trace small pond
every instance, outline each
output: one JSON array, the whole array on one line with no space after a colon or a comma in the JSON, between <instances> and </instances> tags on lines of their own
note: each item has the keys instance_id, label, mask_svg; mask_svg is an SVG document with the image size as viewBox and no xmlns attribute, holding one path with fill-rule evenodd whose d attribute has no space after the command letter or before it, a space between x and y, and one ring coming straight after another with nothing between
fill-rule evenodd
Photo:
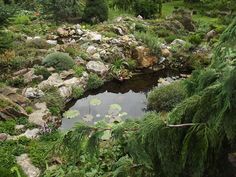
<instances>
[{"instance_id":1,"label":"small pond","mask_svg":"<svg viewBox=\"0 0 236 177\"><path fill-rule=\"evenodd\" d=\"M69 108L67 112L64 113L64 117L62 120L61 130L68 130L73 127L76 123L80 122L84 122L91 125L95 124L97 121L104 120L108 122L120 121L129 118L138 118L142 117L145 113L147 105L147 92L151 89L158 84L158 79L162 77L176 76L177 74L172 71L163 70L154 73L150 72L133 76L130 80L127 80L122 82L116 81L112 81L105 83L103 87L92 92L85 93L84 97L78 100L70 102L67 107Z\"/></svg>"}]
</instances>

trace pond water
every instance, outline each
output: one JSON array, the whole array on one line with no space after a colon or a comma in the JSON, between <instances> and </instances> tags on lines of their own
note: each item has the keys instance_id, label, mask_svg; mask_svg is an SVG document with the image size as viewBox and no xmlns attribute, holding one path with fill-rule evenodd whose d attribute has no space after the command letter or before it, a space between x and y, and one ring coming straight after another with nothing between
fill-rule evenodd
<instances>
[{"instance_id":1,"label":"pond water","mask_svg":"<svg viewBox=\"0 0 236 177\"><path fill-rule=\"evenodd\" d=\"M163 77L176 76L177 74L172 71L168 71L164 70L159 72L142 74L133 76L130 80L122 81L124 82L114 81L108 82L104 84L104 86L99 89L92 92L85 93L84 97L78 100L71 102L68 106L68 111L64 113L64 117L60 128L62 130L68 130L72 128L76 123L80 122L84 122L91 125L95 124L97 121L104 120L108 122L112 122L119 121L129 118L138 118L142 117L145 113L147 105L147 92L155 86L157 86L159 77Z\"/></svg>"}]
</instances>

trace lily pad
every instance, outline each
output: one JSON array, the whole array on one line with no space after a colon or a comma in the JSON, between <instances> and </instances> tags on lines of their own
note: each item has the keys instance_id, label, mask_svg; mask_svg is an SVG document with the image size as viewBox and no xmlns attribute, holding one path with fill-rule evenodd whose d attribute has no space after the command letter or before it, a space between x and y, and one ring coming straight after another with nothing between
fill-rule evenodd
<instances>
[{"instance_id":1,"label":"lily pad","mask_svg":"<svg viewBox=\"0 0 236 177\"><path fill-rule=\"evenodd\" d=\"M90 105L94 106L98 106L103 102L101 100L97 98L94 98L90 100Z\"/></svg>"},{"instance_id":2,"label":"lily pad","mask_svg":"<svg viewBox=\"0 0 236 177\"><path fill-rule=\"evenodd\" d=\"M122 109L122 107L118 104L114 104L110 105L108 112L108 114L113 115L118 115L119 113Z\"/></svg>"},{"instance_id":3,"label":"lily pad","mask_svg":"<svg viewBox=\"0 0 236 177\"><path fill-rule=\"evenodd\" d=\"M84 116L82 119L86 122L90 122L94 119L93 115L89 114L85 115Z\"/></svg>"},{"instance_id":4,"label":"lily pad","mask_svg":"<svg viewBox=\"0 0 236 177\"><path fill-rule=\"evenodd\" d=\"M69 119L74 118L80 115L80 112L77 110L68 110L70 111L66 111L63 115L63 117Z\"/></svg>"}]
</instances>

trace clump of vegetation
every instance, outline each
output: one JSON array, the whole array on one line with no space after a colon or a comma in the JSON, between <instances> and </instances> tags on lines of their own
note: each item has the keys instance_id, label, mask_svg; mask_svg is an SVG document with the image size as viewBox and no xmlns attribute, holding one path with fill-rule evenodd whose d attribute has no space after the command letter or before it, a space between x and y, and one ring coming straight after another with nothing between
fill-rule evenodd
<instances>
[{"instance_id":1,"label":"clump of vegetation","mask_svg":"<svg viewBox=\"0 0 236 177\"><path fill-rule=\"evenodd\" d=\"M76 76L81 77L82 76L84 71L85 71L85 67L83 66L74 66L73 69L75 72Z\"/></svg>"},{"instance_id":2,"label":"clump of vegetation","mask_svg":"<svg viewBox=\"0 0 236 177\"><path fill-rule=\"evenodd\" d=\"M37 75L42 75L45 81L47 79L51 76L51 74L48 70L48 69L43 66L35 66L34 69L34 74Z\"/></svg>"},{"instance_id":3,"label":"clump of vegetation","mask_svg":"<svg viewBox=\"0 0 236 177\"><path fill-rule=\"evenodd\" d=\"M89 90L96 89L103 85L104 83L103 79L100 78L97 74L93 73L92 72L89 76L89 77L88 81L87 86Z\"/></svg>"},{"instance_id":4,"label":"clump of vegetation","mask_svg":"<svg viewBox=\"0 0 236 177\"><path fill-rule=\"evenodd\" d=\"M159 11L158 6L157 2L156 2L153 0L135 0L134 5L134 11L136 15L140 15L145 18L150 18L154 17L154 15Z\"/></svg>"},{"instance_id":5,"label":"clump of vegetation","mask_svg":"<svg viewBox=\"0 0 236 177\"><path fill-rule=\"evenodd\" d=\"M43 7L43 13L48 15L50 16L57 21L64 21L62 20L70 21L71 17L72 18L80 17L82 13L82 5L80 0L67 1L57 0L43 0L45 1L41 1L41 3Z\"/></svg>"},{"instance_id":6,"label":"clump of vegetation","mask_svg":"<svg viewBox=\"0 0 236 177\"><path fill-rule=\"evenodd\" d=\"M160 54L160 45L162 44L162 40L156 36L153 32L149 31L145 32L137 32L135 33L135 37L143 42L147 45L147 47L151 49L152 53L156 55Z\"/></svg>"},{"instance_id":7,"label":"clump of vegetation","mask_svg":"<svg viewBox=\"0 0 236 177\"><path fill-rule=\"evenodd\" d=\"M64 70L68 70L72 68L75 64L74 60L66 53L58 52L53 52L55 53L48 54L43 60L43 64L48 67L53 67L58 70L60 71Z\"/></svg>"},{"instance_id":8,"label":"clump of vegetation","mask_svg":"<svg viewBox=\"0 0 236 177\"><path fill-rule=\"evenodd\" d=\"M169 85L155 88L148 94L148 108L159 112L165 111L167 112L171 110L186 97L186 91L183 86L183 83L181 82L176 82Z\"/></svg>"},{"instance_id":9,"label":"clump of vegetation","mask_svg":"<svg viewBox=\"0 0 236 177\"><path fill-rule=\"evenodd\" d=\"M30 24L31 20L30 19L27 15L21 15L16 17L15 16L14 23L15 24L26 25Z\"/></svg>"},{"instance_id":10,"label":"clump of vegetation","mask_svg":"<svg viewBox=\"0 0 236 177\"><path fill-rule=\"evenodd\" d=\"M108 7L105 1L103 0L87 0L86 5L83 16L83 20L86 22L94 24L97 23L105 21L108 19Z\"/></svg>"},{"instance_id":11,"label":"clump of vegetation","mask_svg":"<svg viewBox=\"0 0 236 177\"><path fill-rule=\"evenodd\" d=\"M25 109L25 111L28 113L26 114L31 114L34 110L31 106L27 106Z\"/></svg>"},{"instance_id":12,"label":"clump of vegetation","mask_svg":"<svg viewBox=\"0 0 236 177\"><path fill-rule=\"evenodd\" d=\"M202 40L202 38L200 34L197 34L189 36L189 38L188 39L191 44L197 45L201 44Z\"/></svg>"},{"instance_id":13,"label":"clump of vegetation","mask_svg":"<svg viewBox=\"0 0 236 177\"><path fill-rule=\"evenodd\" d=\"M47 49L51 46L46 42L47 41L41 38L37 38L27 41L27 46L30 47L38 49Z\"/></svg>"},{"instance_id":14,"label":"clump of vegetation","mask_svg":"<svg viewBox=\"0 0 236 177\"><path fill-rule=\"evenodd\" d=\"M62 111L63 111L65 104L64 106L64 102L62 96L60 94L58 89L54 87L49 87L45 89L44 90L45 95L40 99L45 102L46 102L47 106L52 114L52 115L59 116L60 116Z\"/></svg>"},{"instance_id":15,"label":"clump of vegetation","mask_svg":"<svg viewBox=\"0 0 236 177\"><path fill-rule=\"evenodd\" d=\"M24 78L22 77L17 77L9 79L6 81L7 85L14 87L23 87L25 85Z\"/></svg>"},{"instance_id":16,"label":"clump of vegetation","mask_svg":"<svg viewBox=\"0 0 236 177\"><path fill-rule=\"evenodd\" d=\"M75 99L77 99L81 97L84 93L84 89L81 87L72 87L72 97Z\"/></svg>"}]
</instances>

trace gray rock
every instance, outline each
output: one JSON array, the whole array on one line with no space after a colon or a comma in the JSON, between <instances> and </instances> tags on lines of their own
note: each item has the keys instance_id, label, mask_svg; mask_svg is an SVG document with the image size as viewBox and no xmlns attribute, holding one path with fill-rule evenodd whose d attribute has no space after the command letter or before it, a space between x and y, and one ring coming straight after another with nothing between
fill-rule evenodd
<instances>
[{"instance_id":1,"label":"gray rock","mask_svg":"<svg viewBox=\"0 0 236 177\"><path fill-rule=\"evenodd\" d=\"M92 55L91 58L93 60L100 60L101 58L100 54L98 53L96 53Z\"/></svg>"},{"instance_id":2,"label":"gray rock","mask_svg":"<svg viewBox=\"0 0 236 177\"><path fill-rule=\"evenodd\" d=\"M8 135L4 133L0 133L0 142L7 140L8 136Z\"/></svg>"},{"instance_id":3,"label":"gray rock","mask_svg":"<svg viewBox=\"0 0 236 177\"><path fill-rule=\"evenodd\" d=\"M53 73L48 79L42 82L38 85L38 88L42 90L50 86L59 87L63 85L63 81L60 77L58 73Z\"/></svg>"},{"instance_id":4,"label":"gray rock","mask_svg":"<svg viewBox=\"0 0 236 177\"><path fill-rule=\"evenodd\" d=\"M46 42L51 45L57 45L57 40L47 40Z\"/></svg>"},{"instance_id":5,"label":"gray rock","mask_svg":"<svg viewBox=\"0 0 236 177\"><path fill-rule=\"evenodd\" d=\"M97 48L94 46L92 45L88 47L86 51L88 54L92 55L96 53L97 52Z\"/></svg>"},{"instance_id":6,"label":"gray rock","mask_svg":"<svg viewBox=\"0 0 236 177\"><path fill-rule=\"evenodd\" d=\"M61 72L60 75L61 78L64 79L68 78L69 77L74 75L75 73L71 68L70 70Z\"/></svg>"},{"instance_id":7,"label":"gray rock","mask_svg":"<svg viewBox=\"0 0 236 177\"><path fill-rule=\"evenodd\" d=\"M86 66L87 70L93 72L94 72L100 75L105 75L108 71L107 65L106 67L105 64L99 61L89 61Z\"/></svg>"},{"instance_id":8,"label":"gray rock","mask_svg":"<svg viewBox=\"0 0 236 177\"><path fill-rule=\"evenodd\" d=\"M48 108L47 107L45 102L41 103L36 103L35 106L37 110L30 114L29 117L29 122L40 126L44 126L47 123L52 121L51 113L50 112Z\"/></svg>"},{"instance_id":9,"label":"gray rock","mask_svg":"<svg viewBox=\"0 0 236 177\"><path fill-rule=\"evenodd\" d=\"M89 32L87 38L88 36L88 40L89 39L92 41L97 42L101 42L102 38L102 35L95 32Z\"/></svg>"},{"instance_id":10,"label":"gray rock","mask_svg":"<svg viewBox=\"0 0 236 177\"><path fill-rule=\"evenodd\" d=\"M42 98L40 97L44 96L44 92L41 90L37 88L33 88L32 87L24 89L22 94L26 97L29 98Z\"/></svg>"},{"instance_id":11,"label":"gray rock","mask_svg":"<svg viewBox=\"0 0 236 177\"><path fill-rule=\"evenodd\" d=\"M22 169L27 176L30 177L39 177L40 175L40 170L32 164L32 163L30 159L27 154L23 154L21 155L17 157L16 156L17 163Z\"/></svg>"}]
</instances>

